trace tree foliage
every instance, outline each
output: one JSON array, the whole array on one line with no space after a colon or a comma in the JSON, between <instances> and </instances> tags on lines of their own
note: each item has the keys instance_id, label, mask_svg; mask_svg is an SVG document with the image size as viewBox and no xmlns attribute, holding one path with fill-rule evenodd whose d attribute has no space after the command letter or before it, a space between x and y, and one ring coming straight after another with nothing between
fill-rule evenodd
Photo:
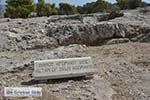
<instances>
[{"instance_id":1,"label":"tree foliage","mask_svg":"<svg viewBox=\"0 0 150 100\"><path fill-rule=\"evenodd\" d=\"M51 9L51 5L50 4L46 4L45 1L46 0L38 0L37 7L36 5L37 16L41 17L42 16L49 16L50 14Z\"/></svg>"},{"instance_id":2,"label":"tree foliage","mask_svg":"<svg viewBox=\"0 0 150 100\"><path fill-rule=\"evenodd\" d=\"M109 19L114 19L112 18L120 17L124 15L120 10L121 9L117 6L116 5L112 6L108 12L109 12Z\"/></svg>"},{"instance_id":3,"label":"tree foliage","mask_svg":"<svg viewBox=\"0 0 150 100\"><path fill-rule=\"evenodd\" d=\"M107 11L111 6L111 4L103 0L97 0L95 3L94 7L93 8L93 12L107 12Z\"/></svg>"},{"instance_id":4,"label":"tree foliage","mask_svg":"<svg viewBox=\"0 0 150 100\"><path fill-rule=\"evenodd\" d=\"M95 4L95 2L90 2L92 3L86 3L86 4L82 6L78 6L77 9L80 14L82 14L93 13L93 8Z\"/></svg>"},{"instance_id":5,"label":"tree foliage","mask_svg":"<svg viewBox=\"0 0 150 100\"><path fill-rule=\"evenodd\" d=\"M129 1L128 6L129 4L129 9L134 9L140 6L142 2L142 0L127 0Z\"/></svg>"},{"instance_id":6,"label":"tree foliage","mask_svg":"<svg viewBox=\"0 0 150 100\"><path fill-rule=\"evenodd\" d=\"M33 8L33 0L6 0L7 6L6 7L6 11L5 15L6 17L17 18L21 17L22 18L27 18L30 13L32 12Z\"/></svg>"},{"instance_id":7,"label":"tree foliage","mask_svg":"<svg viewBox=\"0 0 150 100\"><path fill-rule=\"evenodd\" d=\"M58 13L58 8L55 7L55 4L52 4L51 7L51 15L57 15Z\"/></svg>"},{"instance_id":8,"label":"tree foliage","mask_svg":"<svg viewBox=\"0 0 150 100\"><path fill-rule=\"evenodd\" d=\"M115 16L120 13L120 9L133 9L142 5L142 0L116 0L117 2L116 4L112 4L108 2L105 0L98 0L94 2L88 3L82 6L78 6L76 7L73 5L66 3L61 3L59 4L59 8L56 7L55 4L53 4L45 3L45 0L38 0L38 3L36 4L32 2L35 0L6 0L7 5L6 7L6 11L5 15L6 17L17 18L21 17L22 18L26 18L32 15L33 14L40 17L43 16L58 15L56 14L65 15L69 15L81 13L79 14L85 14L101 12L108 12L112 15L110 16ZM31 13L32 12L34 13Z\"/></svg>"},{"instance_id":9,"label":"tree foliage","mask_svg":"<svg viewBox=\"0 0 150 100\"><path fill-rule=\"evenodd\" d=\"M88 3L82 6L78 6L77 8L79 12L79 13L83 14L92 13L102 12L106 12L110 10L110 7L111 9L113 5L110 3L104 0L97 0L96 2Z\"/></svg>"},{"instance_id":10,"label":"tree foliage","mask_svg":"<svg viewBox=\"0 0 150 100\"><path fill-rule=\"evenodd\" d=\"M130 0L115 0L117 1L117 5L121 8L119 9L127 9L128 7L128 1Z\"/></svg>"},{"instance_id":11,"label":"tree foliage","mask_svg":"<svg viewBox=\"0 0 150 100\"><path fill-rule=\"evenodd\" d=\"M64 15L70 15L78 13L78 12L75 6L72 5L67 3L60 3L59 6L59 12L58 10L59 14Z\"/></svg>"},{"instance_id":12,"label":"tree foliage","mask_svg":"<svg viewBox=\"0 0 150 100\"><path fill-rule=\"evenodd\" d=\"M41 17L42 16L47 16L54 15L58 14L58 10L55 6L55 4L45 3L45 0L38 0L38 2L36 6L36 8L37 16Z\"/></svg>"},{"instance_id":13,"label":"tree foliage","mask_svg":"<svg viewBox=\"0 0 150 100\"><path fill-rule=\"evenodd\" d=\"M141 6L142 2L142 0L115 0L117 1L117 5L122 9L134 9L140 6Z\"/></svg>"}]
</instances>

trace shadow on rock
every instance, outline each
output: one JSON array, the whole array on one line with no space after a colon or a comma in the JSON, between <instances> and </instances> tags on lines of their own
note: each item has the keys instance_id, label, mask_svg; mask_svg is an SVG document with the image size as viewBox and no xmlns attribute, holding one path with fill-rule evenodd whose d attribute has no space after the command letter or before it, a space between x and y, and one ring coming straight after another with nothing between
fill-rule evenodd
<instances>
[{"instance_id":1,"label":"shadow on rock","mask_svg":"<svg viewBox=\"0 0 150 100\"><path fill-rule=\"evenodd\" d=\"M38 84L60 84L65 82L74 81L80 81L89 80L93 78L93 76L82 76L80 77L65 78L58 79L44 80L35 80L33 79L29 81L24 82L26 81L22 82L21 81L21 85L27 85L28 86Z\"/></svg>"}]
</instances>

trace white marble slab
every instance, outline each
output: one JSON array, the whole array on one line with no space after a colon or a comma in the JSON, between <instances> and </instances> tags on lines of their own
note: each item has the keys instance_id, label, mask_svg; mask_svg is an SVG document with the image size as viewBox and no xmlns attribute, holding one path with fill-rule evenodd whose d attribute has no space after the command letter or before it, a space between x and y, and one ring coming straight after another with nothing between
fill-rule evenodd
<instances>
[{"instance_id":1,"label":"white marble slab","mask_svg":"<svg viewBox=\"0 0 150 100\"><path fill-rule=\"evenodd\" d=\"M47 60L35 61L34 64L34 71L33 75L35 80L41 80L50 79L65 78L81 76L84 76L90 74L94 74L95 70L96 72L96 68L93 64L91 57L83 57L81 58L74 58L58 59Z\"/></svg>"}]
</instances>

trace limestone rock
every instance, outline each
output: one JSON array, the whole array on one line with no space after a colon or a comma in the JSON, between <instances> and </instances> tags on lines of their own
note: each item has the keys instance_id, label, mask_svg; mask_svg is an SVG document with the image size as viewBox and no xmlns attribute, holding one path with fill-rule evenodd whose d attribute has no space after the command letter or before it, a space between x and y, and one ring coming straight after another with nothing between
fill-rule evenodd
<instances>
[{"instance_id":1,"label":"limestone rock","mask_svg":"<svg viewBox=\"0 0 150 100\"><path fill-rule=\"evenodd\" d=\"M150 24L150 19L149 15L144 15L135 11L127 11L129 12L125 12L124 16L119 18L111 19L109 18L108 14L91 14L75 15L65 16L67 15L62 16L40 17L39 18L19 19L7 19L9 18L0 19L0 39L1 37L0 44L0 51L6 50L11 51L9 50L14 51L29 49L41 48L49 48L54 47L60 45L79 44L94 45L101 45L105 44L109 40L113 40L114 44L115 43L113 39L120 38L120 42L116 42L118 43L123 42L121 38L125 38L132 41L133 42L148 42L149 40Z\"/></svg>"},{"instance_id":2,"label":"limestone rock","mask_svg":"<svg viewBox=\"0 0 150 100\"><path fill-rule=\"evenodd\" d=\"M118 39L112 39L106 42L108 43L105 44L113 44L126 43L131 41L127 38L120 38Z\"/></svg>"}]
</instances>

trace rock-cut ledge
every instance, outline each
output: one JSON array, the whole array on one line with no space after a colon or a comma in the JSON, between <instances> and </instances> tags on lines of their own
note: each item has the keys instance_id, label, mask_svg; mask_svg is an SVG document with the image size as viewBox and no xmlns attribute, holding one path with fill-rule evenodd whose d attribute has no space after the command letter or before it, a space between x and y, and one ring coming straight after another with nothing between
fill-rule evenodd
<instances>
[{"instance_id":1,"label":"rock-cut ledge","mask_svg":"<svg viewBox=\"0 0 150 100\"><path fill-rule=\"evenodd\" d=\"M97 14L83 15L61 16L42 17L38 18L20 19L10 19L6 18L4 19L0 19L0 51L6 51L4 50L13 51L24 50L28 49L47 48L55 47L59 45L78 44L95 45L112 44L116 43L133 42L150 42L150 15L145 15L138 13L137 12L133 14L133 10L131 13L130 11L123 16L124 17L120 17L113 19L109 19L107 14Z\"/></svg>"}]
</instances>

